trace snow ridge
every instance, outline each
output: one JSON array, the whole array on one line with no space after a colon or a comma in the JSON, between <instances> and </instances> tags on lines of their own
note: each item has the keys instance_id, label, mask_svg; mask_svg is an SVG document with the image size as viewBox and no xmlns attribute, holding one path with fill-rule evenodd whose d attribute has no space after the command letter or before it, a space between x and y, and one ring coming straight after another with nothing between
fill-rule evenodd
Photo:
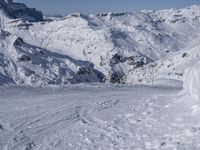
<instances>
[{"instance_id":1,"label":"snow ridge","mask_svg":"<svg viewBox=\"0 0 200 150\"><path fill-rule=\"evenodd\" d=\"M43 20L43 16L37 11L23 6L25 12L18 8L16 11L25 14L21 15L13 16L5 12L6 8L13 10L17 6L22 6L22 4L15 3L11 1L3 1L0 16L1 14L0 57L0 84L6 84L10 83L31 85L54 84L61 84L87 82L106 82L117 83L140 84L148 84L155 80L162 78L170 78L182 80L184 70L199 58L194 56L198 54L198 47L200 39L200 6L195 5L190 7L178 10L143 11L127 13L107 13L86 15L78 13L75 13L62 18L58 18L48 17ZM30 17L23 17L28 15Z\"/></svg>"}]
</instances>

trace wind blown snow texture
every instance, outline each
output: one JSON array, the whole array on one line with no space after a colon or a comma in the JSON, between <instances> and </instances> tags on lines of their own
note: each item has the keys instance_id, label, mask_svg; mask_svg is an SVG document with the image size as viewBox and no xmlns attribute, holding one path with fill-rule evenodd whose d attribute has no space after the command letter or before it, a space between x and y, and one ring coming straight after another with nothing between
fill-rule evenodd
<instances>
[{"instance_id":1,"label":"wind blown snow texture","mask_svg":"<svg viewBox=\"0 0 200 150\"><path fill-rule=\"evenodd\" d=\"M137 149L146 150L168 150L177 149L198 150L200 141L200 110L199 101L194 101L192 98L181 92L181 88L176 86L172 87L157 87L139 86L135 87L121 86L113 86L104 84L90 85L83 84L81 85L75 85L67 87L45 88L17 87L0 87L0 149L5 150L81 150L85 149L90 150L98 149L105 150L133 150Z\"/></svg>"}]
</instances>

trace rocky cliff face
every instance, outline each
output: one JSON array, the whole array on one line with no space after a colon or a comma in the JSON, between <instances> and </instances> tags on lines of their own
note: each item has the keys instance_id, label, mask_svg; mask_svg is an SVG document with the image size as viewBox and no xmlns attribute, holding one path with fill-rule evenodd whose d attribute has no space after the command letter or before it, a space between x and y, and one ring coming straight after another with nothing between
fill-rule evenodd
<instances>
[{"instance_id":1,"label":"rocky cliff face","mask_svg":"<svg viewBox=\"0 0 200 150\"><path fill-rule=\"evenodd\" d=\"M12 18L14 19L19 18L20 18L30 21L41 21L43 20L43 16L42 12L38 11L34 8L28 8L25 4L21 3L14 2L11 0L0 0L0 5L1 9L3 9L7 14L8 15Z\"/></svg>"}]
</instances>

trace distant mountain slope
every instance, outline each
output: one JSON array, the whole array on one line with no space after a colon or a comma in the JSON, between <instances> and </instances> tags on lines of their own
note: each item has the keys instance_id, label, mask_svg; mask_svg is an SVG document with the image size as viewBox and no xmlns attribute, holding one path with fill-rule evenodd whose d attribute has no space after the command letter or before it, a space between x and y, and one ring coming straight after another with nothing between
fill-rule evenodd
<instances>
[{"instance_id":1,"label":"distant mountain slope","mask_svg":"<svg viewBox=\"0 0 200 150\"><path fill-rule=\"evenodd\" d=\"M21 28L25 28L32 24L28 20L24 19L13 19L1 8L1 19L0 42L0 84L13 84L11 83L30 85L59 84L75 83L88 82L102 82L104 78L103 74L97 70L93 68L93 64L87 61L78 60L70 57L70 56L57 53L51 51L41 47L32 45L25 41L21 38L17 36L17 33L11 31L16 28L20 33ZM6 5L8 3L4 2Z\"/></svg>"},{"instance_id":2,"label":"distant mountain slope","mask_svg":"<svg viewBox=\"0 0 200 150\"><path fill-rule=\"evenodd\" d=\"M21 38L12 37L10 42L8 46L13 45L7 49L8 53L6 52L4 56L8 60L6 72L10 76L11 76L15 83L22 84L34 85L49 84L61 84L87 82L102 82L103 78L103 74L93 68L93 66L90 62L78 60L72 58L66 55L58 54L42 48L25 43Z\"/></svg>"},{"instance_id":3,"label":"distant mountain slope","mask_svg":"<svg viewBox=\"0 0 200 150\"><path fill-rule=\"evenodd\" d=\"M51 19L44 20L35 18L38 22L32 22L28 19L10 19L13 17L7 17L4 12L1 12L1 24L2 34L10 34L8 39L2 39L2 49L0 52L5 60L2 62L11 61L7 57L11 58L17 69L17 73L13 74L8 74L10 67L2 67L2 74L12 79L15 83L32 85L33 83L38 85L43 84L60 84L86 82L94 82L105 81L115 83L146 83L150 82L144 74L143 70L148 70L149 66L156 63L164 65L159 66L159 70L166 70L164 66L169 63L168 58L180 56L200 43L200 6L192 6L187 8L176 10L146 11L127 13L105 13L94 15L85 15L78 13L67 16L63 18ZM55 61L60 61L56 63L57 67L67 73L63 74L57 70L54 76L53 63L45 58L45 62L42 54L39 54L37 60L33 61L22 61L19 66L16 59L13 61L13 57L17 57L16 50L32 59L32 53L43 51L47 53L45 57L49 57ZM84 79L77 74L78 69L72 70L70 65L71 63L77 67L88 68L83 72ZM13 46L14 42L10 42L11 36L24 41L19 50L19 47ZM178 66L174 72L180 73L176 58L173 63ZM38 73L32 68L39 68L43 70L43 73ZM6 53L9 47L15 47L10 53ZM27 69L31 71L31 77L25 73ZM164 75L159 72L155 77L160 78ZM186 65L181 67L181 73L188 66ZM150 75L148 78L152 78L151 70L147 71ZM5 3L7 7L14 2ZM169 74L173 71L169 70L166 74ZM69 79L68 72L73 79ZM51 69L50 74L46 69ZM187 59L181 62L187 63ZM50 66L47 67L47 61ZM25 66L20 69L20 66ZM63 68L62 65L67 66ZM40 61L41 63L35 62Z\"/></svg>"},{"instance_id":4,"label":"distant mountain slope","mask_svg":"<svg viewBox=\"0 0 200 150\"><path fill-rule=\"evenodd\" d=\"M200 44L190 49L186 49L175 53L172 55L162 59L158 60L153 63L147 65L140 68L131 70L126 76L126 82L128 83L147 84L152 84L155 80L164 79L173 79L182 81L183 80L183 76L186 69L191 67L197 62L200 60Z\"/></svg>"},{"instance_id":5,"label":"distant mountain slope","mask_svg":"<svg viewBox=\"0 0 200 150\"><path fill-rule=\"evenodd\" d=\"M41 21L43 20L43 16L42 12L38 11L34 8L28 8L25 4L21 3L14 2L11 0L0 0L0 7L4 12L5 13L10 16L10 17L14 19L19 18L24 19L30 21Z\"/></svg>"}]
</instances>

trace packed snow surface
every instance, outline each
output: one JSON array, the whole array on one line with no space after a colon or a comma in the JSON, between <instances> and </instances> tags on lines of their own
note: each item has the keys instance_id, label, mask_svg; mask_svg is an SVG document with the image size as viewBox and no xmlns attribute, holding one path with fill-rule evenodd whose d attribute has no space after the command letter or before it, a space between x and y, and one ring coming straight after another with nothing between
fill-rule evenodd
<instances>
[{"instance_id":1,"label":"packed snow surface","mask_svg":"<svg viewBox=\"0 0 200 150\"><path fill-rule=\"evenodd\" d=\"M200 100L200 62L198 62L190 68L186 70L184 77L184 81L183 79L184 85L184 89L193 97Z\"/></svg>"},{"instance_id":2,"label":"packed snow surface","mask_svg":"<svg viewBox=\"0 0 200 150\"><path fill-rule=\"evenodd\" d=\"M174 87L156 85L156 87L140 86L131 87L127 86L118 86L103 84L86 85L86 84L65 87L47 88L15 87L0 87L0 150L48 150L92 150L96 149L107 150L167 150L178 149L196 150L200 149L200 104L182 92L180 87L175 86L177 82L174 82Z\"/></svg>"}]
</instances>

